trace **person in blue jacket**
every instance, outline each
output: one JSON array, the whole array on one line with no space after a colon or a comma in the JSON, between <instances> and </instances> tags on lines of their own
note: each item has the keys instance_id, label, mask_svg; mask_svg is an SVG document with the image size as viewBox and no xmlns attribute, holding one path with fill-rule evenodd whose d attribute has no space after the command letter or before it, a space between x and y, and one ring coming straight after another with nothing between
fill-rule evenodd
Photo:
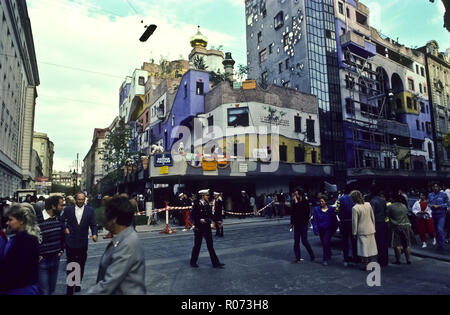
<instances>
[{"instance_id":1,"label":"person in blue jacket","mask_svg":"<svg viewBox=\"0 0 450 315\"><path fill-rule=\"evenodd\" d=\"M312 220L314 235L319 235L323 246L323 265L327 266L329 261L331 257L331 239L337 228L337 222L335 209L332 207L327 205L327 200L325 195L319 195L320 206L315 207L313 211L313 222Z\"/></svg>"},{"instance_id":2,"label":"person in blue jacket","mask_svg":"<svg viewBox=\"0 0 450 315\"><path fill-rule=\"evenodd\" d=\"M445 239L445 233L444 229L445 223L446 213L449 201L447 194L441 190L439 184L435 183L433 186L433 192L430 193L428 197L428 205L432 211L432 217L436 233L437 246L437 250L442 250L444 245Z\"/></svg>"}]
</instances>

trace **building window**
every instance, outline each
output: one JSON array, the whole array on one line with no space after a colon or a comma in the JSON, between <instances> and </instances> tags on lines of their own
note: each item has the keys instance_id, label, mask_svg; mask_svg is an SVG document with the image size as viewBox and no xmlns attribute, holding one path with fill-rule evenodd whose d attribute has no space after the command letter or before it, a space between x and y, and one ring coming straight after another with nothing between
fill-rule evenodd
<instances>
[{"instance_id":1,"label":"building window","mask_svg":"<svg viewBox=\"0 0 450 315\"><path fill-rule=\"evenodd\" d=\"M266 85L268 81L268 72L266 71L262 73L261 76L261 81L263 85Z\"/></svg>"},{"instance_id":2,"label":"building window","mask_svg":"<svg viewBox=\"0 0 450 315\"><path fill-rule=\"evenodd\" d=\"M258 43L261 43L262 41L262 32L259 32L257 37L258 39Z\"/></svg>"},{"instance_id":3,"label":"building window","mask_svg":"<svg viewBox=\"0 0 450 315\"><path fill-rule=\"evenodd\" d=\"M295 132L300 133L301 131L301 117L299 116L295 116L294 119Z\"/></svg>"},{"instance_id":4,"label":"building window","mask_svg":"<svg viewBox=\"0 0 450 315\"><path fill-rule=\"evenodd\" d=\"M263 49L259 54L259 62L261 63L267 60L267 53L266 49Z\"/></svg>"},{"instance_id":5,"label":"building window","mask_svg":"<svg viewBox=\"0 0 450 315\"><path fill-rule=\"evenodd\" d=\"M308 119L307 122L307 141L310 142L315 142L315 121L311 119Z\"/></svg>"},{"instance_id":6,"label":"building window","mask_svg":"<svg viewBox=\"0 0 450 315\"><path fill-rule=\"evenodd\" d=\"M318 163L317 162L317 153L314 149L312 152L311 150L311 162L314 164Z\"/></svg>"},{"instance_id":7,"label":"building window","mask_svg":"<svg viewBox=\"0 0 450 315\"><path fill-rule=\"evenodd\" d=\"M281 28L284 24L284 16L283 11L281 11L275 16L274 21L274 29L277 30Z\"/></svg>"},{"instance_id":8,"label":"building window","mask_svg":"<svg viewBox=\"0 0 450 315\"><path fill-rule=\"evenodd\" d=\"M420 66L416 65L416 73L419 74L419 67Z\"/></svg>"},{"instance_id":9,"label":"building window","mask_svg":"<svg viewBox=\"0 0 450 315\"><path fill-rule=\"evenodd\" d=\"M272 54L273 52L274 43L273 43L269 45L269 54Z\"/></svg>"},{"instance_id":10,"label":"building window","mask_svg":"<svg viewBox=\"0 0 450 315\"><path fill-rule=\"evenodd\" d=\"M424 69L425 68L421 67L421 76L424 77L425 77Z\"/></svg>"},{"instance_id":11,"label":"building window","mask_svg":"<svg viewBox=\"0 0 450 315\"><path fill-rule=\"evenodd\" d=\"M421 82L419 85L419 89L420 93L423 93L423 90Z\"/></svg>"},{"instance_id":12,"label":"building window","mask_svg":"<svg viewBox=\"0 0 450 315\"><path fill-rule=\"evenodd\" d=\"M204 83L202 82L197 82L196 93L198 95L203 95L204 91Z\"/></svg>"},{"instance_id":13,"label":"building window","mask_svg":"<svg viewBox=\"0 0 450 315\"><path fill-rule=\"evenodd\" d=\"M355 113L355 109L354 102L351 98L347 98L345 99L346 103L346 110L347 114L352 115L356 114Z\"/></svg>"},{"instance_id":14,"label":"building window","mask_svg":"<svg viewBox=\"0 0 450 315\"><path fill-rule=\"evenodd\" d=\"M415 91L414 86L414 81L412 79L408 79L408 86L409 90L414 91Z\"/></svg>"},{"instance_id":15,"label":"building window","mask_svg":"<svg viewBox=\"0 0 450 315\"><path fill-rule=\"evenodd\" d=\"M423 102L420 102L420 111L423 113L425 113L425 106Z\"/></svg>"},{"instance_id":16,"label":"building window","mask_svg":"<svg viewBox=\"0 0 450 315\"><path fill-rule=\"evenodd\" d=\"M409 97L407 97L407 108L412 109L412 99Z\"/></svg>"},{"instance_id":17,"label":"building window","mask_svg":"<svg viewBox=\"0 0 450 315\"><path fill-rule=\"evenodd\" d=\"M417 130L421 131L420 130L420 124L419 120L416 120L416 126Z\"/></svg>"},{"instance_id":18,"label":"building window","mask_svg":"<svg viewBox=\"0 0 450 315\"><path fill-rule=\"evenodd\" d=\"M284 46L287 46L289 42L289 33L288 33L284 35L283 38L283 42Z\"/></svg>"},{"instance_id":19,"label":"building window","mask_svg":"<svg viewBox=\"0 0 450 315\"><path fill-rule=\"evenodd\" d=\"M422 131L426 132L425 131L425 123L424 122L420 123L422 124Z\"/></svg>"},{"instance_id":20,"label":"building window","mask_svg":"<svg viewBox=\"0 0 450 315\"><path fill-rule=\"evenodd\" d=\"M285 145L280 145L279 147L280 161L285 162L287 161L287 146Z\"/></svg>"},{"instance_id":21,"label":"building window","mask_svg":"<svg viewBox=\"0 0 450 315\"><path fill-rule=\"evenodd\" d=\"M140 83L138 84L142 86L145 85L145 78L143 77L139 77L139 81L138 82Z\"/></svg>"},{"instance_id":22,"label":"building window","mask_svg":"<svg viewBox=\"0 0 450 315\"><path fill-rule=\"evenodd\" d=\"M214 125L214 116L210 116L210 118L209 116L207 120L208 122L208 127L210 127Z\"/></svg>"},{"instance_id":23,"label":"building window","mask_svg":"<svg viewBox=\"0 0 450 315\"><path fill-rule=\"evenodd\" d=\"M285 69L288 70L289 70L289 59L286 59L285 62Z\"/></svg>"},{"instance_id":24,"label":"building window","mask_svg":"<svg viewBox=\"0 0 450 315\"><path fill-rule=\"evenodd\" d=\"M279 73L282 73L283 69L282 64L283 66L283 62L279 62L278 66L279 70Z\"/></svg>"},{"instance_id":25,"label":"building window","mask_svg":"<svg viewBox=\"0 0 450 315\"><path fill-rule=\"evenodd\" d=\"M187 98L188 92L187 84L185 81L184 88L185 96L183 97Z\"/></svg>"},{"instance_id":26,"label":"building window","mask_svg":"<svg viewBox=\"0 0 450 315\"><path fill-rule=\"evenodd\" d=\"M351 18L350 11L351 10L347 7L346 10L348 19L349 18Z\"/></svg>"},{"instance_id":27,"label":"building window","mask_svg":"<svg viewBox=\"0 0 450 315\"><path fill-rule=\"evenodd\" d=\"M344 13L344 6L342 2L338 2L339 12L339 13L343 15Z\"/></svg>"},{"instance_id":28,"label":"building window","mask_svg":"<svg viewBox=\"0 0 450 315\"><path fill-rule=\"evenodd\" d=\"M414 105L414 110L415 110L419 109L417 107L417 99L414 99L414 103L413 101Z\"/></svg>"},{"instance_id":29,"label":"building window","mask_svg":"<svg viewBox=\"0 0 450 315\"><path fill-rule=\"evenodd\" d=\"M301 163L305 161L305 149L303 147L299 146L297 147L295 147L295 162L297 163Z\"/></svg>"},{"instance_id":30,"label":"building window","mask_svg":"<svg viewBox=\"0 0 450 315\"><path fill-rule=\"evenodd\" d=\"M241 108L236 108L228 109L228 126L235 126L233 127L240 126L245 126L243 127L249 126L249 111L248 107L245 107Z\"/></svg>"}]
</instances>

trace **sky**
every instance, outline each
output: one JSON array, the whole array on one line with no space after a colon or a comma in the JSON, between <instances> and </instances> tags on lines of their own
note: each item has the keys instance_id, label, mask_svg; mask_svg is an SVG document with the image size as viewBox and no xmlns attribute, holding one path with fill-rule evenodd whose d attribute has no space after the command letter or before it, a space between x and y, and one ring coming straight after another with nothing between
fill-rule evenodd
<instances>
[{"instance_id":1,"label":"sky","mask_svg":"<svg viewBox=\"0 0 450 315\"><path fill-rule=\"evenodd\" d=\"M74 168L77 152L82 161L91 147L94 128L107 128L119 112L119 89L126 76L130 75L145 62L154 59L159 62L161 56L170 60L182 58L187 59L191 49L188 39L195 34L199 24L203 34L209 38L209 47L223 45L223 52L231 52L238 64L246 64L246 38L244 0L27 0L39 70L40 80L35 118L35 132L46 132L55 146L53 171L68 171ZM440 1L434 4L426 0L362 0L371 10L370 24L383 34L395 39L399 38L400 43L410 47L423 46L431 39L437 40L442 52L450 47L450 34L442 27L444 8ZM159 27L146 43L138 42L145 25L155 24Z\"/></svg>"}]
</instances>

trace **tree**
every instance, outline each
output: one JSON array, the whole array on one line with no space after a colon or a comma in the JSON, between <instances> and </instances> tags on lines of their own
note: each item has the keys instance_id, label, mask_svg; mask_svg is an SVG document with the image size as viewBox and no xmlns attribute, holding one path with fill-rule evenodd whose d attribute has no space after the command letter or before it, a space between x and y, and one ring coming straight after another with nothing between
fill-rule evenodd
<instances>
[{"instance_id":1,"label":"tree","mask_svg":"<svg viewBox=\"0 0 450 315\"><path fill-rule=\"evenodd\" d=\"M102 160L106 162L105 168L107 172L113 171L113 176L116 180L120 177L120 173L124 166L132 165L138 161L139 155L136 149L137 142L133 135L131 128L125 124L123 117L118 123L117 127L107 133L104 143L104 148Z\"/></svg>"},{"instance_id":2,"label":"tree","mask_svg":"<svg viewBox=\"0 0 450 315\"><path fill-rule=\"evenodd\" d=\"M444 28L446 28L450 33L450 0L441 0L446 10L445 14L444 15ZM434 3L434 0L428 0L433 3Z\"/></svg>"},{"instance_id":3,"label":"tree","mask_svg":"<svg viewBox=\"0 0 450 315\"><path fill-rule=\"evenodd\" d=\"M207 70L208 66L206 66L205 62L203 57L197 55L194 59L193 62L194 67L198 70Z\"/></svg>"},{"instance_id":4,"label":"tree","mask_svg":"<svg viewBox=\"0 0 450 315\"><path fill-rule=\"evenodd\" d=\"M239 64L238 67L237 75L240 80L243 80L247 78L249 71L249 67L241 64Z\"/></svg>"}]
</instances>

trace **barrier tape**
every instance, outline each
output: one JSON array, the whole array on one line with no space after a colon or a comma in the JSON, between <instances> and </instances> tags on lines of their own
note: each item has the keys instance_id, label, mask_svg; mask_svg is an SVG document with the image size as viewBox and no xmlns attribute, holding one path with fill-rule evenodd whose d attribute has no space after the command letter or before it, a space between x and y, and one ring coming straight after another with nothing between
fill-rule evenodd
<instances>
[{"instance_id":1,"label":"barrier tape","mask_svg":"<svg viewBox=\"0 0 450 315\"><path fill-rule=\"evenodd\" d=\"M151 210L151 213L158 213L171 210L186 210L194 208L191 206L179 207L169 206L171 207L157 209ZM233 215L243 215L247 216L252 215L256 215L252 212L244 213L240 212L236 212L224 211L225 213ZM268 207L275 202L273 201L272 201L264 207L257 211L258 215L259 214ZM148 213L146 211L136 212L136 216L140 216L145 215Z\"/></svg>"}]
</instances>

